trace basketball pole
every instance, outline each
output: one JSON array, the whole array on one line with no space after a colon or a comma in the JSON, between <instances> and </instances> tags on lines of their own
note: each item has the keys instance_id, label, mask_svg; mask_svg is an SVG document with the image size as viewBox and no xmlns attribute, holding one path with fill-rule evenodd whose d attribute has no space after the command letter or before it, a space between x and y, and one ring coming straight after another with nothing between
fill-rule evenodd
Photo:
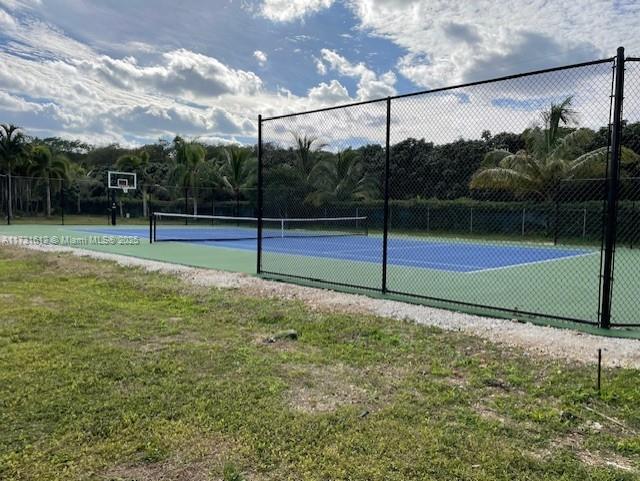
<instances>
[{"instance_id":1,"label":"basketball pole","mask_svg":"<svg viewBox=\"0 0 640 481\"><path fill-rule=\"evenodd\" d=\"M115 189L111 189L111 224L112 226L116 226L116 194Z\"/></svg>"}]
</instances>

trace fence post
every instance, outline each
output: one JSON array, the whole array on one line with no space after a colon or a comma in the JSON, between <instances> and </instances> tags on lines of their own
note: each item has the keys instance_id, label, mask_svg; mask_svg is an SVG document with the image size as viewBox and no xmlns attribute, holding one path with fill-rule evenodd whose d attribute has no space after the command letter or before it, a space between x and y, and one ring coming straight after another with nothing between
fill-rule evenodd
<instances>
[{"instance_id":1,"label":"fence post","mask_svg":"<svg viewBox=\"0 0 640 481\"><path fill-rule=\"evenodd\" d=\"M602 284L600 316L600 327L609 329L611 324L611 309L613 274L615 248L616 240L616 228L617 206L620 170L621 137L622 123L622 107L624 91L624 47L618 47L615 68L615 84L610 157L607 172L607 208L604 245L604 256L602 272Z\"/></svg>"},{"instance_id":2,"label":"fence post","mask_svg":"<svg viewBox=\"0 0 640 481\"><path fill-rule=\"evenodd\" d=\"M257 249L257 253L256 260L257 264L256 268L257 274L261 274L262 248L262 235L263 213L263 169L262 146L262 115L258 115L258 142L257 149L258 165L257 188Z\"/></svg>"},{"instance_id":3,"label":"fence post","mask_svg":"<svg viewBox=\"0 0 640 481\"><path fill-rule=\"evenodd\" d=\"M382 292L387 293L387 272L388 250L389 207L389 187L390 165L390 131L391 109L391 98L387 96L386 107L387 105L386 120L386 138L384 178L384 201L383 224L383 235L382 270Z\"/></svg>"},{"instance_id":4,"label":"fence post","mask_svg":"<svg viewBox=\"0 0 640 481\"><path fill-rule=\"evenodd\" d=\"M115 189L111 189L111 225L114 226L116 225L116 209L117 211L116 196Z\"/></svg>"}]
</instances>

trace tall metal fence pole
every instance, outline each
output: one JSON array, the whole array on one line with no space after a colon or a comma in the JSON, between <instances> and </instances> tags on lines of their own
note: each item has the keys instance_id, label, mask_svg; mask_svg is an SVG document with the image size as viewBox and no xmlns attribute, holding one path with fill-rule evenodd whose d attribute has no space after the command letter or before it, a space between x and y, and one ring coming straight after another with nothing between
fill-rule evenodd
<instances>
[{"instance_id":1,"label":"tall metal fence pole","mask_svg":"<svg viewBox=\"0 0 640 481\"><path fill-rule=\"evenodd\" d=\"M383 229L382 276L382 292L386 294L387 288L387 272L388 250L389 209L389 187L390 165L390 134L391 112L391 98L387 96L386 135L385 161L384 178L384 196Z\"/></svg>"},{"instance_id":2,"label":"tall metal fence pole","mask_svg":"<svg viewBox=\"0 0 640 481\"><path fill-rule=\"evenodd\" d=\"M624 92L624 48L620 46L617 50L615 73L614 102L612 125L611 148L607 176L607 209L604 245L604 257L602 275L602 284L600 318L600 328L610 328L611 322L611 307L614 259L616 238L616 226L618 191L619 187L622 120L622 108Z\"/></svg>"},{"instance_id":3,"label":"tall metal fence pole","mask_svg":"<svg viewBox=\"0 0 640 481\"><path fill-rule=\"evenodd\" d=\"M111 225L114 226L116 225L116 196L115 189L111 189Z\"/></svg>"},{"instance_id":4,"label":"tall metal fence pole","mask_svg":"<svg viewBox=\"0 0 640 481\"><path fill-rule=\"evenodd\" d=\"M257 199L257 254L256 259L257 265L256 269L258 274L261 274L262 251L262 235L263 213L263 169L262 146L262 116L258 115L258 137L257 154L258 158Z\"/></svg>"}]
</instances>

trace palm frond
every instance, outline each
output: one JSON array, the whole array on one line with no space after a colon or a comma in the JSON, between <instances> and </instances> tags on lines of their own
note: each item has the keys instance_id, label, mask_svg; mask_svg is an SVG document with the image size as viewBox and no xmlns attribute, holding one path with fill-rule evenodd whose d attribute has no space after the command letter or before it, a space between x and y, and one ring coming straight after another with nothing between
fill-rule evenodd
<instances>
[{"instance_id":1,"label":"palm frond","mask_svg":"<svg viewBox=\"0 0 640 481\"><path fill-rule=\"evenodd\" d=\"M599 177L604 175L606 167L608 152L608 147L603 147L586 153L577 157L569 163L568 173L573 177L589 177L594 176Z\"/></svg>"},{"instance_id":2,"label":"palm frond","mask_svg":"<svg viewBox=\"0 0 640 481\"><path fill-rule=\"evenodd\" d=\"M595 133L589 129L580 128L558 139L553 149L549 154L549 158L554 158L571 159L583 154L586 148L593 140Z\"/></svg>"},{"instance_id":3,"label":"palm frond","mask_svg":"<svg viewBox=\"0 0 640 481\"><path fill-rule=\"evenodd\" d=\"M497 150L492 150L487 153L484 157L481 163L480 167L483 168L497 167L504 158L513 154L507 150L501 149L495 149Z\"/></svg>"},{"instance_id":4,"label":"palm frond","mask_svg":"<svg viewBox=\"0 0 640 481\"><path fill-rule=\"evenodd\" d=\"M538 183L532 178L516 170L508 168L497 167L482 170L473 175L470 182L470 188L475 189L503 190L512 191L516 193L535 192L541 194Z\"/></svg>"}]
</instances>

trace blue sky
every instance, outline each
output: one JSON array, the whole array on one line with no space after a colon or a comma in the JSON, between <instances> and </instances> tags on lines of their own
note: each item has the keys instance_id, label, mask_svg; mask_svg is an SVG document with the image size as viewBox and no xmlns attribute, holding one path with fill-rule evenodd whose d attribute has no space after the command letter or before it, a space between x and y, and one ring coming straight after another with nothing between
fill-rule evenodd
<instances>
[{"instance_id":1,"label":"blue sky","mask_svg":"<svg viewBox=\"0 0 640 481\"><path fill-rule=\"evenodd\" d=\"M257 114L271 115L421 90L614 55L616 45L625 45L631 55L640 55L640 37L636 25L640 12L639 2L583 0L557 2L519 0L459 2L432 0L186 0L180 1L154 0L0 0L0 121L16 123L32 135L77 138L96 144L117 143L134 145L180 134L212 142L251 142L255 138ZM486 104L499 109L522 109L522 92L498 92ZM473 102L473 96L460 91L457 101ZM462 129L452 136L475 136L475 131ZM544 103L540 96L531 99L530 110Z\"/></svg>"}]
</instances>

